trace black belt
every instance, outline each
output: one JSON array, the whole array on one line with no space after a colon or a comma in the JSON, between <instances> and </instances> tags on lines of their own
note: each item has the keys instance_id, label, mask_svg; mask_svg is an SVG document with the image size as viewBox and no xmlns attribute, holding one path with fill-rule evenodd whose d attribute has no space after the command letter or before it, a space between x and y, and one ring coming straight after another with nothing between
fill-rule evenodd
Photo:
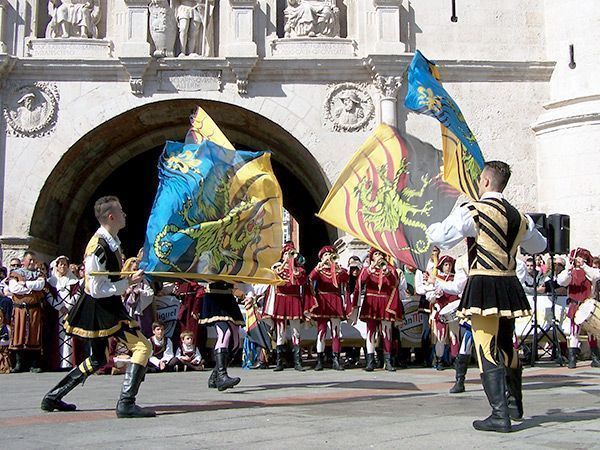
<instances>
[{"instance_id":1,"label":"black belt","mask_svg":"<svg viewBox=\"0 0 600 450\"><path fill-rule=\"evenodd\" d=\"M29 309L40 308L42 307L42 304L40 303L13 303L13 308Z\"/></svg>"},{"instance_id":2,"label":"black belt","mask_svg":"<svg viewBox=\"0 0 600 450\"><path fill-rule=\"evenodd\" d=\"M41 304L39 303L35 304L19 303L13 303L13 308L30 309L41 308Z\"/></svg>"}]
</instances>

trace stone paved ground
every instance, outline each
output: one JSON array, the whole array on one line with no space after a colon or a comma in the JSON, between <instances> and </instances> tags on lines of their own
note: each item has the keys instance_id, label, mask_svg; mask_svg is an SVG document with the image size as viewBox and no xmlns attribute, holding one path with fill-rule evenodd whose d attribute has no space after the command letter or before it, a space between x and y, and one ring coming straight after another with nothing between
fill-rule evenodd
<instances>
[{"instance_id":1,"label":"stone paved ground","mask_svg":"<svg viewBox=\"0 0 600 450\"><path fill-rule=\"evenodd\" d=\"M439 373L431 369L410 369L389 373L381 371L367 373L360 369L301 373L289 370L276 374L270 370L250 371L234 368L229 372L242 377L242 384L223 394L205 387L209 372L148 375L139 395L139 404L155 407L160 415L153 419L117 419L113 411L122 378L118 376L94 376L67 398L78 405L80 411L72 413L43 413L39 408L39 402L44 392L58 380L61 374L55 373L7 375L0 377L2 395L0 417L1 449L54 448L209 448L213 449L254 448L266 449L343 448L518 448L575 449L600 448L600 369L591 368L588 361L574 371L548 364L526 369L524 380L526 419L514 426L515 432L508 434L474 432L471 426L472 419L487 416L488 408L475 367L469 369L466 394L447 395L454 373L451 369Z\"/></svg>"}]
</instances>

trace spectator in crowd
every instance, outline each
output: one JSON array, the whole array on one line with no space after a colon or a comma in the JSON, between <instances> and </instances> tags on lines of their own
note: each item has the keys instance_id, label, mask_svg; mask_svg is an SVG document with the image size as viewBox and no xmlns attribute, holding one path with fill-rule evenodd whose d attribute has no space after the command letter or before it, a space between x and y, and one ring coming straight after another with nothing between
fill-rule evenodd
<instances>
[{"instance_id":1,"label":"spectator in crowd","mask_svg":"<svg viewBox=\"0 0 600 450\"><path fill-rule=\"evenodd\" d=\"M543 280L545 294L548 295L552 294L553 289L556 296L567 296L567 288L559 285L557 281L558 275L564 271L566 266L565 258L558 256L552 258L554 261L554 266L552 266L551 258L548 258L546 275ZM554 267L554 270L551 269Z\"/></svg>"},{"instance_id":2,"label":"spectator in crowd","mask_svg":"<svg viewBox=\"0 0 600 450\"><path fill-rule=\"evenodd\" d=\"M124 374L129 363L131 363L131 357L132 353L124 344L113 337L109 337L109 357L106 364L98 370L97 374L108 374L115 375Z\"/></svg>"},{"instance_id":3,"label":"spectator in crowd","mask_svg":"<svg viewBox=\"0 0 600 450\"><path fill-rule=\"evenodd\" d=\"M58 313L58 322L57 326L58 338L58 356L60 369L69 369L76 365L73 346L73 338L65 333L64 324L66 316L78 299L81 294L79 281L69 268L69 259L65 256L60 256L51 263L52 273L48 280L49 289L49 293L46 298L50 304Z\"/></svg>"},{"instance_id":4,"label":"spectator in crowd","mask_svg":"<svg viewBox=\"0 0 600 450\"><path fill-rule=\"evenodd\" d=\"M545 290L543 282L542 272L540 272L538 266L536 266L535 261L533 257L528 257L525 262L526 266L526 273L521 283L527 295L533 295L535 290L539 294L543 294Z\"/></svg>"},{"instance_id":5,"label":"spectator in crowd","mask_svg":"<svg viewBox=\"0 0 600 450\"><path fill-rule=\"evenodd\" d=\"M10 373L11 367L10 356L9 352L10 336L10 328L6 317L4 311L0 308L0 374Z\"/></svg>"},{"instance_id":6,"label":"spectator in crowd","mask_svg":"<svg viewBox=\"0 0 600 450\"><path fill-rule=\"evenodd\" d=\"M129 286L123 296L124 303L128 314L137 321L144 335L150 334L154 317L152 306L154 295L154 291L145 278L138 282ZM125 272L136 272L139 268L139 261L135 256L126 260L122 270Z\"/></svg>"},{"instance_id":7,"label":"spectator in crowd","mask_svg":"<svg viewBox=\"0 0 600 450\"><path fill-rule=\"evenodd\" d=\"M180 334L181 345L177 350L175 357L177 361L176 361L174 366L179 369L187 370L188 368L192 370L199 371L204 370L203 360L200 352L194 340L194 334L190 331L185 331Z\"/></svg>"},{"instance_id":8,"label":"spectator in crowd","mask_svg":"<svg viewBox=\"0 0 600 450\"><path fill-rule=\"evenodd\" d=\"M165 325L161 321L157 321L152 324L153 336L151 336L150 340L153 350L153 355L150 357L148 365L148 371L152 373L161 372L172 371L175 365L178 361L174 356L172 343L171 340L164 335L165 331Z\"/></svg>"},{"instance_id":9,"label":"spectator in crowd","mask_svg":"<svg viewBox=\"0 0 600 450\"><path fill-rule=\"evenodd\" d=\"M44 295L42 292L47 282L39 272L35 252L26 252L23 259L23 267L11 271L9 278L8 290L12 296L13 304L13 312L10 349L15 352L15 365L10 372L22 372L28 369L35 373L41 372L40 363L40 355L42 347L42 320L41 307Z\"/></svg>"}]
</instances>

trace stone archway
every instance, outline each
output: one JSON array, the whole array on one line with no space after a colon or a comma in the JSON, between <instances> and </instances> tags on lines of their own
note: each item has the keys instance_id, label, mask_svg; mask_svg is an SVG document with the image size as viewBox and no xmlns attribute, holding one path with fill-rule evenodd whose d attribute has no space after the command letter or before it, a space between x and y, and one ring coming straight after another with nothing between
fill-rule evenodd
<instances>
[{"instance_id":1,"label":"stone archway","mask_svg":"<svg viewBox=\"0 0 600 450\"><path fill-rule=\"evenodd\" d=\"M142 192L140 184L153 185L156 176L148 168L156 165L158 153L166 140L182 140L189 126L189 117L197 105L201 105L215 121L234 145L247 149L272 151L274 167L284 194L284 205L299 223L302 251L310 258L323 243L333 242L338 236L336 230L317 220L314 215L328 192L328 182L318 162L298 140L276 123L254 112L235 105L214 101L190 99L177 99L147 104L128 111L107 121L86 134L69 149L54 168L38 198L31 223L31 235L57 245L58 252L70 255L76 260L81 258L84 241L94 223L91 204L97 195L105 195L110 188L110 176L119 171L126 173L120 180L131 181L131 186L113 186L112 192L119 192L125 205L136 200L136 192ZM139 220L146 221L147 217L130 217L128 221Z\"/></svg>"}]
</instances>

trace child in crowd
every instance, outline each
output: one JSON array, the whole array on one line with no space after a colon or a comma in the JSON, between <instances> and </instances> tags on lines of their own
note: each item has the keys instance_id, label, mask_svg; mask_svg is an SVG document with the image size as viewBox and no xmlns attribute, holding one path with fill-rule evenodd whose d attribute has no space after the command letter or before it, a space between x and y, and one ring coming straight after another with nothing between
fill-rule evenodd
<instances>
[{"instance_id":1,"label":"child in crowd","mask_svg":"<svg viewBox=\"0 0 600 450\"><path fill-rule=\"evenodd\" d=\"M9 373L11 368L10 359L9 349L10 337L10 327L8 326L4 311L0 308L0 374Z\"/></svg>"},{"instance_id":2,"label":"child in crowd","mask_svg":"<svg viewBox=\"0 0 600 450\"><path fill-rule=\"evenodd\" d=\"M171 371L179 360L174 357L173 348L171 340L164 335L165 329L164 323L160 321L156 321L152 325L153 336L151 336L150 341L153 348L153 356L149 358L148 367L148 371L152 373Z\"/></svg>"},{"instance_id":3,"label":"child in crowd","mask_svg":"<svg viewBox=\"0 0 600 450\"><path fill-rule=\"evenodd\" d=\"M105 375L109 374L114 375L124 374L129 363L131 363L131 352L126 345L119 341L113 337L109 337L109 344L108 348L109 356L107 364L97 371L97 374L101 374Z\"/></svg>"},{"instance_id":4,"label":"child in crowd","mask_svg":"<svg viewBox=\"0 0 600 450\"><path fill-rule=\"evenodd\" d=\"M185 331L180 334L181 346L177 350L175 357L177 360L176 367L185 371L189 368L196 371L200 371L204 370L203 360L202 359L201 354L194 341L194 334L190 331Z\"/></svg>"}]
</instances>

